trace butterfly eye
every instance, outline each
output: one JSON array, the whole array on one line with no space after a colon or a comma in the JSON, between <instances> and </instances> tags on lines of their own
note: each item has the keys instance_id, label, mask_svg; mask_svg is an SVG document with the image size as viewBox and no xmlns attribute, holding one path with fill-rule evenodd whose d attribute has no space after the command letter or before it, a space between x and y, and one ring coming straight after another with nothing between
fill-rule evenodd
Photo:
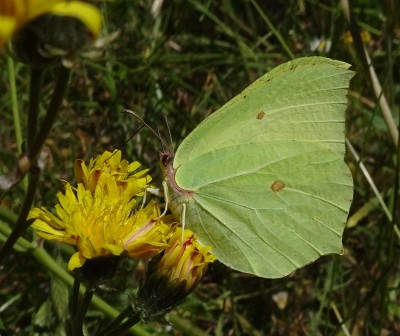
<instances>
[{"instance_id":1,"label":"butterfly eye","mask_svg":"<svg viewBox=\"0 0 400 336\"><path fill-rule=\"evenodd\" d=\"M160 154L160 158L161 164L165 167L166 167L173 162L174 155L169 152L163 152L161 153Z\"/></svg>"}]
</instances>

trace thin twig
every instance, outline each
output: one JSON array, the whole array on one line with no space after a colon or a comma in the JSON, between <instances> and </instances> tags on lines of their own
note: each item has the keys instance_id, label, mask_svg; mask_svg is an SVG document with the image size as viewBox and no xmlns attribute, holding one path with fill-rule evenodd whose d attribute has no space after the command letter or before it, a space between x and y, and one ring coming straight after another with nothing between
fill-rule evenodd
<instances>
[{"instance_id":1,"label":"thin twig","mask_svg":"<svg viewBox=\"0 0 400 336\"><path fill-rule=\"evenodd\" d=\"M338 309L335 303L331 302L331 307L334 312L336 317L338 321L341 325L342 330L345 335L347 336L351 336L351 334L348 329L344 322Z\"/></svg>"}]
</instances>

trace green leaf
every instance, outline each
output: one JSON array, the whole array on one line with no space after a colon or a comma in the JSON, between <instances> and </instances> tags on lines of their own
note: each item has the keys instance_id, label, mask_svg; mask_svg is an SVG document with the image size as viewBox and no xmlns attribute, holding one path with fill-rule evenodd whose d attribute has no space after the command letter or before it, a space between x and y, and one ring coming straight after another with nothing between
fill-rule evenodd
<instances>
[{"instance_id":1,"label":"green leaf","mask_svg":"<svg viewBox=\"0 0 400 336\"><path fill-rule=\"evenodd\" d=\"M51 286L51 291L50 293L53 305L57 315L58 320L62 323L66 322L66 318L68 315L69 291L69 287L60 278L56 277L52 277Z\"/></svg>"},{"instance_id":2,"label":"green leaf","mask_svg":"<svg viewBox=\"0 0 400 336\"><path fill-rule=\"evenodd\" d=\"M48 298L47 300L43 302L39 309L36 313L33 318L33 324L39 327L44 328L49 328L54 322L54 317L52 313L52 303Z\"/></svg>"}]
</instances>

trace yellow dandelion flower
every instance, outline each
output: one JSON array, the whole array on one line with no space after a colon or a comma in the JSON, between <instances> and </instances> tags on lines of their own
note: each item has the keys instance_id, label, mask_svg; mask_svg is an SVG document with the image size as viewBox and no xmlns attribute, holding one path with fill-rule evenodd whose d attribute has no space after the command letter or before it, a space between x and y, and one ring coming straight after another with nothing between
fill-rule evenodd
<instances>
[{"instance_id":1,"label":"yellow dandelion flower","mask_svg":"<svg viewBox=\"0 0 400 336\"><path fill-rule=\"evenodd\" d=\"M96 7L82 1L44 0L0 0L0 47L4 45L11 36L30 21L43 14L49 14L73 17L84 23L91 33L93 38L97 38L100 31L102 19L100 12Z\"/></svg>"},{"instance_id":2,"label":"yellow dandelion flower","mask_svg":"<svg viewBox=\"0 0 400 336\"><path fill-rule=\"evenodd\" d=\"M131 174L139 167L138 163L130 164L126 161L121 159L120 153L111 158L109 151L90 162L88 167L80 161L79 167L79 179L84 183L79 183L76 189L67 182L64 193L57 193L59 202L55 207L55 215L44 208L33 208L28 218L35 220L32 226L38 231L38 235L44 239L53 240L75 246L77 251L69 261L68 269L72 270L83 266L87 260L104 257L125 255L135 258L150 258L164 250L173 227L172 223L160 220L160 208L152 201L140 208L135 197L143 193L150 178L143 171ZM92 182L95 174L95 183Z\"/></svg>"},{"instance_id":3,"label":"yellow dandelion flower","mask_svg":"<svg viewBox=\"0 0 400 336\"><path fill-rule=\"evenodd\" d=\"M126 160L121 159L122 154L120 150L115 150L112 152L106 151L101 155L96 158L91 159L88 166L81 160L76 160L75 167L75 177L78 183L82 183L85 187L87 189L93 192L101 178L107 178L111 176L116 180L118 185L126 189L128 193L142 196L146 187L151 180L151 176L147 175L148 169L143 170L133 173L140 167L140 163L136 161L131 163Z\"/></svg>"},{"instance_id":4,"label":"yellow dandelion flower","mask_svg":"<svg viewBox=\"0 0 400 336\"><path fill-rule=\"evenodd\" d=\"M30 212L29 219L36 219L32 226L36 229L39 236L45 239L57 241L75 246L77 251L69 261L68 268L70 270L83 266L86 260L114 255L118 256L124 253L136 258L151 257L161 252L167 245L167 240L171 227L158 219L159 209L155 203L151 201L145 208L135 210L136 203L135 199L128 199L112 193L118 188L114 180L109 179L105 188L98 187L94 195L81 184L74 190L70 184L66 184L65 193L58 193L59 202L56 206L56 216L43 208L35 208Z\"/></svg>"}]
</instances>

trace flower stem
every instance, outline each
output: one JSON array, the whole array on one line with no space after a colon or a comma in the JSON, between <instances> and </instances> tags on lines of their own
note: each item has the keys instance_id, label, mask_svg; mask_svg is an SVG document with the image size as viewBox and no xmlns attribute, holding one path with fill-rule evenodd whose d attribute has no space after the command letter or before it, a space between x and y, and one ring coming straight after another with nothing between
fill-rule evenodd
<instances>
[{"instance_id":1,"label":"flower stem","mask_svg":"<svg viewBox=\"0 0 400 336\"><path fill-rule=\"evenodd\" d=\"M130 317L127 321L122 324L121 324L120 328L119 328L113 331L115 336L120 335L121 332L127 330L140 321L140 311L136 311L133 316Z\"/></svg>"},{"instance_id":2,"label":"flower stem","mask_svg":"<svg viewBox=\"0 0 400 336\"><path fill-rule=\"evenodd\" d=\"M65 93L68 86L71 70L61 66L50 103L40 129L35 137L32 141L32 143L28 143L28 156L30 163L28 186L24 201L15 226L10 236L0 250L0 265L11 251L13 246L17 240L29 226L26 221L28 214L33 202L34 196L38 183L40 175L40 170L37 165L37 157L46 139L53 124ZM39 70L32 70L31 75L35 77L31 79L30 99L29 108L29 112L36 115L28 117L36 124L39 101L40 88L37 86L41 83L41 79L36 77L39 76ZM28 126L28 140L32 139L36 133L36 126ZM21 180L26 172L22 172Z\"/></svg>"},{"instance_id":3,"label":"flower stem","mask_svg":"<svg viewBox=\"0 0 400 336\"><path fill-rule=\"evenodd\" d=\"M17 152L21 155L23 151L23 142L22 127L20 115L18 99L17 94L16 79L15 64L13 59L11 56L7 56L7 62L9 77L10 96L15 134L15 137L17 145ZM26 178L23 182L23 186L25 193L28 186Z\"/></svg>"},{"instance_id":4,"label":"flower stem","mask_svg":"<svg viewBox=\"0 0 400 336\"><path fill-rule=\"evenodd\" d=\"M22 133L20 117L18 106L18 100L17 95L15 69L14 62L11 56L7 56L7 63L9 76L10 94L12 110L14 123L15 134L17 145L18 153L21 153L23 140Z\"/></svg>"},{"instance_id":5,"label":"flower stem","mask_svg":"<svg viewBox=\"0 0 400 336\"><path fill-rule=\"evenodd\" d=\"M61 65L55 87L46 115L36 136L34 141L30 144L29 148L28 157L32 163L37 157L44 143L47 138L58 112L62 102L64 96L67 89L70 77L71 70L62 66Z\"/></svg>"},{"instance_id":6,"label":"flower stem","mask_svg":"<svg viewBox=\"0 0 400 336\"><path fill-rule=\"evenodd\" d=\"M72 320L72 335L75 336L82 336L83 334L83 325L85 317L91 301L94 294L94 288L96 288L92 285L88 285L81 302L77 310L74 315L75 316L71 316ZM77 293L79 293L79 285L78 288Z\"/></svg>"},{"instance_id":7,"label":"flower stem","mask_svg":"<svg viewBox=\"0 0 400 336\"><path fill-rule=\"evenodd\" d=\"M125 331L129 329L140 321L140 311L134 311L133 307L132 306L128 306L120 315L116 317L116 319L106 326L106 329L102 330L101 333L102 336L116 336L120 335ZM123 323L118 326L117 326L116 325L122 321L130 312L134 314ZM117 328L112 328L110 325L116 326ZM114 323L117 319L119 321L115 323ZM121 318L119 316L123 315Z\"/></svg>"},{"instance_id":8,"label":"flower stem","mask_svg":"<svg viewBox=\"0 0 400 336\"><path fill-rule=\"evenodd\" d=\"M28 149L32 145L37 129L39 109L41 88L42 84L43 69L31 68L29 95L28 119L27 124L27 141Z\"/></svg>"},{"instance_id":9,"label":"flower stem","mask_svg":"<svg viewBox=\"0 0 400 336\"><path fill-rule=\"evenodd\" d=\"M21 235L22 235L29 225L26 220L27 217L31 208L39 180L40 175L40 171L38 167L31 167L28 177L28 188L21 209L14 227L11 233L8 237L6 241L0 250L0 264L2 263L12 250L13 246Z\"/></svg>"},{"instance_id":10,"label":"flower stem","mask_svg":"<svg viewBox=\"0 0 400 336\"><path fill-rule=\"evenodd\" d=\"M74 280L71 297L70 304L70 313L71 319L72 321L75 317L77 313L78 307L79 298L80 282L77 278L74 278Z\"/></svg>"},{"instance_id":11,"label":"flower stem","mask_svg":"<svg viewBox=\"0 0 400 336\"><path fill-rule=\"evenodd\" d=\"M120 324L132 311L133 310L131 305L128 305L120 314L111 321L103 328L98 332L98 335L107 335L119 326Z\"/></svg>"}]
</instances>

